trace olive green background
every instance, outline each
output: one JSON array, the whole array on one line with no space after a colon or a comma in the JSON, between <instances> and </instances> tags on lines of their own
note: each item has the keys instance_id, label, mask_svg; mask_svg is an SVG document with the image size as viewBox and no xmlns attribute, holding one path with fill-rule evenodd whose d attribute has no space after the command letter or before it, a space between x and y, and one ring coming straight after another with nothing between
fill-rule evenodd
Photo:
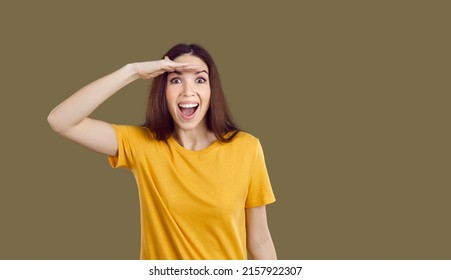
<instances>
[{"instance_id":1,"label":"olive green background","mask_svg":"<svg viewBox=\"0 0 451 280\"><path fill-rule=\"evenodd\" d=\"M229 105L240 126L261 139L277 202L268 207L269 224L280 259L451 259L450 94L450 13L450 1L119 1L3 1L0 5L1 63L0 102L1 106L0 259L137 259L139 255L139 210L137 192L133 176L125 169L111 170L106 158L69 142L52 132L45 119L53 107L84 85L130 62L158 59L173 44L181 42L198 42L209 50L218 64ZM120 124L142 124L150 81L136 81L108 100L94 113L94 117Z\"/></svg>"}]
</instances>

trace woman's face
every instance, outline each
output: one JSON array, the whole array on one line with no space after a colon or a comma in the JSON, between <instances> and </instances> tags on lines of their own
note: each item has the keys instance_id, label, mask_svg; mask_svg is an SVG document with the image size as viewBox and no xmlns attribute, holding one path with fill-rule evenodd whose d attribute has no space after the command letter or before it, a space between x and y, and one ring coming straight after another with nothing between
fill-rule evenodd
<instances>
[{"instance_id":1,"label":"woman's face","mask_svg":"<svg viewBox=\"0 0 451 280\"><path fill-rule=\"evenodd\" d=\"M209 108L211 92L209 80L208 67L203 60L195 56L189 54L185 54L174 59L173 61L187 63L192 63L201 66L200 70L179 72L177 71L168 73L166 89L166 100L169 112L173 119L175 126L183 130L191 130L202 126L206 127L205 116Z\"/></svg>"}]
</instances>

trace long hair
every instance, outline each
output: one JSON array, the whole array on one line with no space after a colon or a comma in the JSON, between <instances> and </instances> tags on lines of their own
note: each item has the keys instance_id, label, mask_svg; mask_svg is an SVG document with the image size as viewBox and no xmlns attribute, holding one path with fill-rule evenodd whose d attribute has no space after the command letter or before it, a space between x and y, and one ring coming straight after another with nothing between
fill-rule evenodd
<instances>
[{"instance_id":1,"label":"long hair","mask_svg":"<svg viewBox=\"0 0 451 280\"><path fill-rule=\"evenodd\" d=\"M186 54L190 54L203 60L208 65L211 94L210 99L210 105L205 117L208 130L212 131L216 137L221 142L230 142L239 131L239 129L233 120L225 98L220 79L219 73L215 63L210 54L203 48L196 44L177 44L162 56L168 56L172 61L179 56ZM150 129L154 134L157 140L161 140L166 141L172 134L174 130L174 122L169 112L166 100L167 72L154 78L152 84L148 99L148 103L146 113L146 120L144 126ZM227 136L229 132L234 132Z\"/></svg>"}]
</instances>

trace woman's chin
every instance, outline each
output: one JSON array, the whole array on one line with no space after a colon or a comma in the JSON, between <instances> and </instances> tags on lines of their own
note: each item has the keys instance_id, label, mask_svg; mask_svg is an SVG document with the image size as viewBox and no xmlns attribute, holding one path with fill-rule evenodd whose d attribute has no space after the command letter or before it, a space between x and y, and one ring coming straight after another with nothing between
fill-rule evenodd
<instances>
[{"instance_id":1,"label":"woman's chin","mask_svg":"<svg viewBox=\"0 0 451 280\"><path fill-rule=\"evenodd\" d=\"M187 122L179 123L181 122L176 122L175 125L176 129L182 130L185 131L192 131L194 130L206 128L206 126L204 123L200 122Z\"/></svg>"},{"instance_id":2,"label":"woman's chin","mask_svg":"<svg viewBox=\"0 0 451 280\"><path fill-rule=\"evenodd\" d=\"M176 118L173 118L176 129L179 129L185 131L191 131L193 130L206 128L205 114L198 114L202 112L200 112L196 111L193 115L188 117L183 115L179 110L177 114Z\"/></svg>"}]
</instances>

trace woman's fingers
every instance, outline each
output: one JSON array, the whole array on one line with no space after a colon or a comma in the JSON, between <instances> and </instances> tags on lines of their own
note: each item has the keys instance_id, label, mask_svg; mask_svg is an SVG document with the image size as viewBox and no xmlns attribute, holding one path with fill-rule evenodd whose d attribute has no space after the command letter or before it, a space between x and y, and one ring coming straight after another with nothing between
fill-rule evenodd
<instances>
[{"instance_id":1,"label":"woman's fingers","mask_svg":"<svg viewBox=\"0 0 451 280\"><path fill-rule=\"evenodd\" d=\"M195 64L190 63L186 63L170 62L164 67L162 68L169 72L178 71L178 70L181 71L196 70L200 68L200 66Z\"/></svg>"},{"instance_id":2,"label":"woman's fingers","mask_svg":"<svg viewBox=\"0 0 451 280\"><path fill-rule=\"evenodd\" d=\"M177 62L170 60L166 55L163 60L163 61L167 63L167 71L188 70L196 70L200 68L200 66L192 63L187 63Z\"/></svg>"},{"instance_id":3,"label":"woman's fingers","mask_svg":"<svg viewBox=\"0 0 451 280\"><path fill-rule=\"evenodd\" d=\"M136 69L139 76L144 79L148 79L156 77L166 72L183 71L193 71L198 70L202 67L195 64L189 63L185 63L177 62L170 60L166 55L164 58L158 61L153 61L138 63L135 64Z\"/></svg>"}]
</instances>

